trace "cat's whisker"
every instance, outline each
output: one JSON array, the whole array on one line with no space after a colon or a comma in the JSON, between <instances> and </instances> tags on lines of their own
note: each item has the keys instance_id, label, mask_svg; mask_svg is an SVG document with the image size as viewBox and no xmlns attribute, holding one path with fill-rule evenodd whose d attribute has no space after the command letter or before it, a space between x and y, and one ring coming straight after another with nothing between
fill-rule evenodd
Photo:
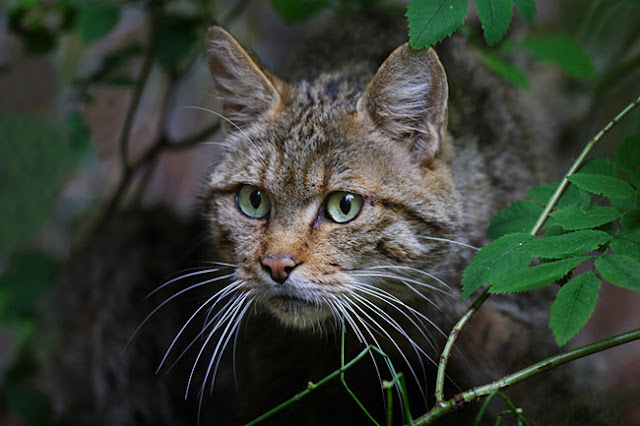
<instances>
[{"instance_id":1,"label":"cat's whisker","mask_svg":"<svg viewBox=\"0 0 640 426\"><path fill-rule=\"evenodd\" d=\"M437 331L444 336L446 336L444 332L430 319L396 297L385 291L374 286L369 285L365 283L359 283L360 285L358 289L361 292L377 299L389 305L402 314L416 329L434 351L434 353L438 353L438 350L435 345L432 337L423 320L427 322L432 327ZM426 353L424 355L433 363L437 365L433 359ZM401 308L404 308L415 317L413 318ZM420 323L419 325L415 322L414 318Z\"/></svg>"},{"instance_id":2,"label":"cat's whisker","mask_svg":"<svg viewBox=\"0 0 640 426\"><path fill-rule=\"evenodd\" d=\"M223 115L215 111L208 108L201 107L195 106L186 106L183 108L189 109L193 109L207 112L212 114L216 116L225 121L234 127L239 133L243 135L246 139L253 147L257 149L255 144L242 129L231 120Z\"/></svg>"},{"instance_id":3,"label":"cat's whisker","mask_svg":"<svg viewBox=\"0 0 640 426\"><path fill-rule=\"evenodd\" d=\"M223 315L215 322L197 355L190 373L185 393L185 398L186 400L193 378L194 372L205 349L215 333L218 330L227 322L226 331L229 325L237 315L242 303L252 294L248 292L244 294L234 296L231 306L227 309L223 311ZM207 373L203 382L203 387L204 387L208 377ZM207 329L211 323L204 326L203 330ZM221 344L219 340L218 345Z\"/></svg>"},{"instance_id":4,"label":"cat's whisker","mask_svg":"<svg viewBox=\"0 0 640 426\"><path fill-rule=\"evenodd\" d=\"M169 297L152 310L134 331L131 336L128 340L124 347L122 352L124 353L130 344L133 339L139 332L142 328L153 316L157 312L168 303L172 300L181 295L187 292L197 288L220 280L229 278L233 276L233 274L230 274L218 277L208 280L194 284L176 293Z\"/></svg>"},{"instance_id":5,"label":"cat's whisker","mask_svg":"<svg viewBox=\"0 0 640 426\"><path fill-rule=\"evenodd\" d=\"M403 328L391 317L370 301L360 296L356 292L349 295L352 300L356 301L369 309L403 336L410 344L416 353L424 375L425 370L420 353L427 357L426 353L411 339ZM373 318L366 311L360 307L357 302L352 305L361 312L367 319L373 323L395 348L408 367L423 397L425 396L425 391L417 374L406 356L400 347L386 329L380 325L380 323ZM392 373L394 372L390 369Z\"/></svg>"},{"instance_id":6,"label":"cat's whisker","mask_svg":"<svg viewBox=\"0 0 640 426\"><path fill-rule=\"evenodd\" d=\"M469 244L458 241L445 238L428 236L419 235L418 238L443 242L445 242L457 245L471 249L475 251L479 251L479 248Z\"/></svg>"},{"instance_id":7,"label":"cat's whisker","mask_svg":"<svg viewBox=\"0 0 640 426\"><path fill-rule=\"evenodd\" d=\"M235 281L222 289L208 299L193 313L173 339L172 343L166 351L156 371L156 375L163 366L169 354L180 337L187 327L200 311L212 302L212 309L221 300L232 292L238 289L242 284L243 282ZM204 332L207 328L206 325L203 329L185 349L181 354L176 361L180 359L193 344ZM224 312L231 301L229 301L224 307L219 310L219 313ZM211 320L215 321L217 315ZM174 362L170 368L176 363Z\"/></svg>"},{"instance_id":8,"label":"cat's whisker","mask_svg":"<svg viewBox=\"0 0 640 426\"><path fill-rule=\"evenodd\" d=\"M389 279L408 282L416 285L442 294L452 298L457 298L457 297L446 283L434 276L429 276L446 287L446 290L408 277L387 272L380 272L376 271L368 272L366 270L353 271L352 276L357 277L381 278L386 280Z\"/></svg>"},{"instance_id":9,"label":"cat's whisker","mask_svg":"<svg viewBox=\"0 0 640 426\"><path fill-rule=\"evenodd\" d=\"M201 275L209 273L215 273L221 271L222 268L207 268L205 269L197 267L192 268L187 269L189 270L195 270L195 272L192 272L181 275L164 283L156 288L147 295L146 298L147 300L149 298L159 291L175 282L183 280L194 276ZM186 270L182 272L186 272Z\"/></svg>"}]
</instances>

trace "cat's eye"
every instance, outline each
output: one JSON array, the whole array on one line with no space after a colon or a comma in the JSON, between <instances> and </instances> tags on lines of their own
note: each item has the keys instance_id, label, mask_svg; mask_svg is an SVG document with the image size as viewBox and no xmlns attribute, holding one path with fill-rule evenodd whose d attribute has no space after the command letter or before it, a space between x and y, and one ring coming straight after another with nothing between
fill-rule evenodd
<instances>
[{"instance_id":1,"label":"cat's eye","mask_svg":"<svg viewBox=\"0 0 640 426\"><path fill-rule=\"evenodd\" d=\"M266 191L252 185L243 185L237 193L236 200L238 207L242 213L251 218L258 219L266 217L271 208L271 203Z\"/></svg>"},{"instance_id":2,"label":"cat's eye","mask_svg":"<svg viewBox=\"0 0 640 426\"><path fill-rule=\"evenodd\" d=\"M329 217L334 221L338 223L345 223L354 219L362 208L363 202L362 196L346 192L335 192L329 196L326 205L326 211Z\"/></svg>"}]
</instances>

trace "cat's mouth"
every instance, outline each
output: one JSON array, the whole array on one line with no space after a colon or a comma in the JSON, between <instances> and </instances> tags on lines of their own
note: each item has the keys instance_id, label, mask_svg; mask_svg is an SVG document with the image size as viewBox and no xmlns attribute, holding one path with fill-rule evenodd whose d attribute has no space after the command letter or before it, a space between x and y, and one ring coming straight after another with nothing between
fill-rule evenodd
<instances>
[{"instance_id":1,"label":"cat's mouth","mask_svg":"<svg viewBox=\"0 0 640 426\"><path fill-rule=\"evenodd\" d=\"M329 314L326 309L315 301L289 293L279 293L270 295L262 300L264 304L283 324L303 329L323 321Z\"/></svg>"}]
</instances>

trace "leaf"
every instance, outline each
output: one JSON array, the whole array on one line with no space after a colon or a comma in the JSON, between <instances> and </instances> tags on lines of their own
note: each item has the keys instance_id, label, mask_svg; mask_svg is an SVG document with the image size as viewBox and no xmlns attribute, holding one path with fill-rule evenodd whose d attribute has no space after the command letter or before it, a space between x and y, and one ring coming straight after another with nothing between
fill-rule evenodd
<instances>
[{"instance_id":1,"label":"leaf","mask_svg":"<svg viewBox=\"0 0 640 426\"><path fill-rule=\"evenodd\" d=\"M464 272L462 280L462 288L463 286L462 299L466 298L483 285L494 282L495 280L512 270L517 270L525 268L531 261L532 256L527 253L522 251L523 244L533 238L529 233L512 233L504 236L481 248L476 254Z\"/></svg>"},{"instance_id":2,"label":"leaf","mask_svg":"<svg viewBox=\"0 0 640 426\"><path fill-rule=\"evenodd\" d=\"M576 78L589 79L595 78L596 74L595 68L591 60L581 46L569 37L564 35L556 35L534 36L531 35L526 37L523 43L532 56L540 60L555 63L568 74Z\"/></svg>"},{"instance_id":3,"label":"leaf","mask_svg":"<svg viewBox=\"0 0 640 426\"><path fill-rule=\"evenodd\" d=\"M476 9L483 28L485 40L488 45L494 45L504 37L511 23L513 5L512 0L475 0Z\"/></svg>"},{"instance_id":4,"label":"leaf","mask_svg":"<svg viewBox=\"0 0 640 426\"><path fill-rule=\"evenodd\" d=\"M410 44L415 49L428 47L440 41L451 34L459 27L460 27L466 18L469 4L469 0L411 0L408 6L406 16L408 20Z\"/></svg>"},{"instance_id":5,"label":"leaf","mask_svg":"<svg viewBox=\"0 0 640 426\"><path fill-rule=\"evenodd\" d=\"M272 6L280 16L284 19L286 23L291 24L297 21L308 19L321 10L330 6L331 2L327 0L271 0Z\"/></svg>"},{"instance_id":6,"label":"leaf","mask_svg":"<svg viewBox=\"0 0 640 426\"><path fill-rule=\"evenodd\" d=\"M536 4L535 0L513 0L513 3L516 7L527 23L531 23L535 17L536 13L537 13Z\"/></svg>"},{"instance_id":7,"label":"leaf","mask_svg":"<svg viewBox=\"0 0 640 426\"><path fill-rule=\"evenodd\" d=\"M631 257L617 254L608 254L602 256L595 261L595 266L605 280L616 286L637 291L640 290L640 263Z\"/></svg>"},{"instance_id":8,"label":"leaf","mask_svg":"<svg viewBox=\"0 0 640 426\"><path fill-rule=\"evenodd\" d=\"M79 6L77 10L75 25L78 33L84 42L89 43L97 40L108 34L116 25L120 21L121 8L117 5L105 2L88 1L84 3L78 2Z\"/></svg>"},{"instance_id":9,"label":"leaf","mask_svg":"<svg viewBox=\"0 0 640 426\"><path fill-rule=\"evenodd\" d=\"M514 203L499 211L494 218L487 231L487 235L494 240L506 234L517 232L530 232L544 209L532 201L522 200Z\"/></svg>"},{"instance_id":10,"label":"leaf","mask_svg":"<svg viewBox=\"0 0 640 426\"><path fill-rule=\"evenodd\" d=\"M578 205L572 205L552 212L551 215L555 220L567 230L575 230L591 228L595 228L615 220L622 215L614 207L604 206L600 206L582 207Z\"/></svg>"},{"instance_id":11,"label":"leaf","mask_svg":"<svg viewBox=\"0 0 640 426\"><path fill-rule=\"evenodd\" d=\"M623 199L627 199L634 196L634 191L633 187L623 180L615 177L586 173L576 173L567 179L582 189L595 194L601 194L608 198Z\"/></svg>"},{"instance_id":12,"label":"leaf","mask_svg":"<svg viewBox=\"0 0 640 426\"><path fill-rule=\"evenodd\" d=\"M625 139L625 140L620 147L616 155L615 160L617 165L628 172L640 172L640 136L633 136Z\"/></svg>"},{"instance_id":13,"label":"leaf","mask_svg":"<svg viewBox=\"0 0 640 426\"><path fill-rule=\"evenodd\" d=\"M580 173L585 173L608 176L613 177L618 177L617 169L616 164L608 159L604 158L594 158L585 163L579 170Z\"/></svg>"},{"instance_id":14,"label":"leaf","mask_svg":"<svg viewBox=\"0 0 640 426\"><path fill-rule=\"evenodd\" d=\"M545 263L535 266L523 269L516 270L504 275L489 288L490 293L515 293L535 289L552 283L562 278L570 272L581 263L593 257L590 256L582 256Z\"/></svg>"},{"instance_id":15,"label":"leaf","mask_svg":"<svg viewBox=\"0 0 640 426\"><path fill-rule=\"evenodd\" d=\"M529 78L521 69L506 62L501 59L496 55L491 52L485 51L478 49L479 58L480 58L487 68L506 80L515 85L529 90L530 85Z\"/></svg>"},{"instance_id":16,"label":"leaf","mask_svg":"<svg viewBox=\"0 0 640 426\"><path fill-rule=\"evenodd\" d=\"M613 238L605 232L594 230L583 230L555 236L547 236L529 241L526 245L526 250L535 257L547 259L556 259L576 256L590 253Z\"/></svg>"},{"instance_id":17,"label":"leaf","mask_svg":"<svg viewBox=\"0 0 640 426\"><path fill-rule=\"evenodd\" d=\"M616 235L610 244L611 249L617 254L630 256L640 260L640 229L634 229Z\"/></svg>"},{"instance_id":18,"label":"leaf","mask_svg":"<svg viewBox=\"0 0 640 426\"><path fill-rule=\"evenodd\" d=\"M640 197L636 197L633 202L630 208L625 213L620 222L625 229L629 229L640 228Z\"/></svg>"},{"instance_id":19,"label":"leaf","mask_svg":"<svg viewBox=\"0 0 640 426\"><path fill-rule=\"evenodd\" d=\"M573 204L588 205L591 201L591 197L588 193L574 185L568 185L559 200L556 206L559 208L565 207ZM549 184L532 188L528 191L528 195L532 198L532 200L544 206L548 203L549 200L555 192L561 181L557 181Z\"/></svg>"},{"instance_id":20,"label":"leaf","mask_svg":"<svg viewBox=\"0 0 640 426\"><path fill-rule=\"evenodd\" d=\"M601 280L597 275L591 272L587 272L576 277L561 287L550 310L550 325L558 345L563 345L576 335L586 323L594 310L601 285Z\"/></svg>"}]
</instances>

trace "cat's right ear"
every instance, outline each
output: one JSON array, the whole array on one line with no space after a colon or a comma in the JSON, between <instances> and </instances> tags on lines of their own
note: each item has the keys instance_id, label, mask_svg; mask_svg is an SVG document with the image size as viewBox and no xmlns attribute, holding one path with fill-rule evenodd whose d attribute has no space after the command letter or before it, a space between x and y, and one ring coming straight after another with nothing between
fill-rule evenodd
<instances>
[{"instance_id":1,"label":"cat's right ear","mask_svg":"<svg viewBox=\"0 0 640 426\"><path fill-rule=\"evenodd\" d=\"M232 131L236 126L241 129L254 122L262 116L278 110L282 104L282 98L287 89L287 85L262 67L240 44L232 35L219 25L213 25L208 29L206 48L210 72L213 78L218 95L222 103L224 117L232 123L225 123L225 128Z\"/></svg>"}]
</instances>

